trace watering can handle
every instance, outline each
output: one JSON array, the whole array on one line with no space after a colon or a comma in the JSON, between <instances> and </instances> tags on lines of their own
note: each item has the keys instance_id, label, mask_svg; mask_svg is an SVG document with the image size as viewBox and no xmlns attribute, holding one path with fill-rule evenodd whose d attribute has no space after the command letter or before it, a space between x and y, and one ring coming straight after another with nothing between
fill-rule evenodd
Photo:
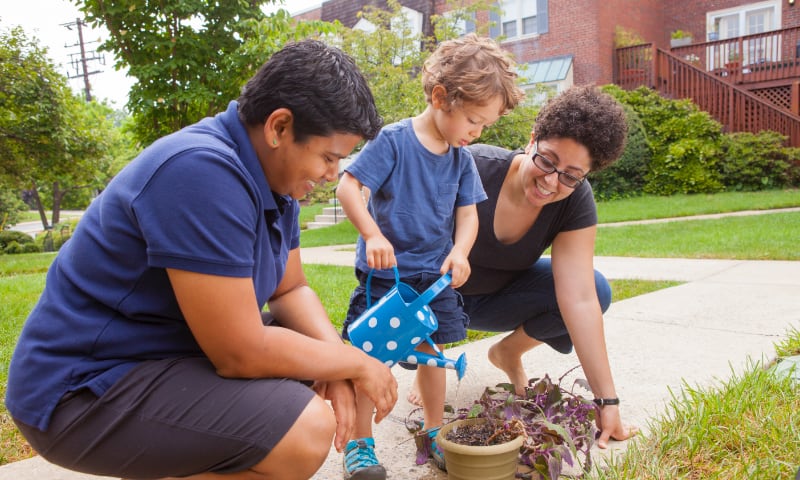
<instances>
[{"instance_id":1,"label":"watering can handle","mask_svg":"<svg viewBox=\"0 0 800 480\"><path fill-rule=\"evenodd\" d=\"M366 282L366 304L367 308L370 308L372 303L371 296L371 281L374 269L370 269ZM399 272L396 266L393 266L394 273L396 282L398 284L400 283L400 279Z\"/></svg>"},{"instance_id":2,"label":"watering can handle","mask_svg":"<svg viewBox=\"0 0 800 480\"><path fill-rule=\"evenodd\" d=\"M416 299L412 303L409 308L413 311L418 311L428 304L451 283L451 276L449 273L445 273Z\"/></svg>"}]
</instances>

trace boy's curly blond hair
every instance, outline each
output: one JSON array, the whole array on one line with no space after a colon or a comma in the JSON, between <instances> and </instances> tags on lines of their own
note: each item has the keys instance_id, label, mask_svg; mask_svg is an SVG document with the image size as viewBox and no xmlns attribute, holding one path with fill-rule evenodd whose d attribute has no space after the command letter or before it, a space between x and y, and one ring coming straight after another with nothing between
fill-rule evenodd
<instances>
[{"instance_id":1,"label":"boy's curly blond hair","mask_svg":"<svg viewBox=\"0 0 800 480\"><path fill-rule=\"evenodd\" d=\"M500 114L504 115L517 106L524 97L524 93L516 84L517 76L515 64L507 52L503 51L496 42L489 38L469 34L460 38L442 42L424 63L421 76L427 102L431 103L434 86L440 85L444 87L447 93L446 102L450 105L459 107L466 103L483 105L496 96L501 96L503 104Z\"/></svg>"}]
</instances>

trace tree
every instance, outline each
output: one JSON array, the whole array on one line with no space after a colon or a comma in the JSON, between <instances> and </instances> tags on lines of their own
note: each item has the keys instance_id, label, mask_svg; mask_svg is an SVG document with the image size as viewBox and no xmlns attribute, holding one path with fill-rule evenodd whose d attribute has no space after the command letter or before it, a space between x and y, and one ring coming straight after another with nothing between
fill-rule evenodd
<instances>
[{"instance_id":1,"label":"tree","mask_svg":"<svg viewBox=\"0 0 800 480\"><path fill-rule=\"evenodd\" d=\"M63 119L59 108L61 95L66 86L66 79L58 74L52 62L48 59L46 49L42 48L35 39L29 39L21 27L17 27L10 29L0 28L0 175L10 178L14 178L22 174L27 167L27 159L34 157L46 156L56 148L52 140L52 132L58 129Z\"/></svg>"},{"instance_id":2,"label":"tree","mask_svg":"<svg viewBox=\"0 0 800 480\"><path fill-rule=\"evenodd\" d=\"M113 128L111 117L112 111L108 106L94 102L85 102L81 96L69 91L63 97L63 114L64 120L54 139L58 147L50 155L31 159L29 174L21 177L27 179L45 228L48 226L45 215L45 203L52 209L52 224L59 223L62 202L67 194L78 190L87 189L92 192L103 187L110 177L106 174L111 158L112 146L120 134ZM46 202L41 198L44 191L50 197Z\"/></svg>"},{"instance_id":3,"label":"tree","mask_svg":"<svg viewBox=\"0 0 800 480\"><path fill-rule=\"evenodd\" d=\"M289 40L300 38L317 31L324 33L328 27L322 22L296 22L283 10L268 17L263 13L262 6L275 0L221 1L195 0L164 0L157 2L113 2L106 0L73 0L93 26L104 25L111 36L100 46L101 50L112 52L115 57L115 69L128 68L128 74L136 79L130 93L127 107L134 119L133 132L136 139L143 144L148 144L165 135L225 109L229 101L237 98L241 87L269 56Z\"/></svg>"},{"instance_id":4,"label":"tree","mask_svg":"<svg viewBox=\"0 0 800 480\"><path fill-rule=\"evenodd\" d=\"M86 103L71 91L64 76L59 74L36 39L29 39L20 27L0 31L0 174L4 183L20 190L30 190L39 211L43 226L46 230L49 225L41 195L45 188L52 197L53 223L58 223L60 204L67 192L77 188L101 186L105 178L101 175L111 143L116 136L109 119L111 111L107 106L94 103Z\"/></svg>"},{"instance_id":5,"label":"tree","mask_svg":"<svg viewBox=\"0 0 800 480\"><path fill-rule=\"evenodd\" d=\"M342 49L352 56L368 80L376 100L377 107L385 122L389 123L416 115L423 111L426 104L420 79L418 75L425 60L440 42L462 35L464 22L475 22L476 12L496 10L496 6L489 1L481 0L466 6L459 0L448 1L448 15L434 15L431 19L434 29L434 36L430 38L419 35L414 35L398 1L388 0L386 10L368 5L359 15L374 28L367 30L339 28L337 32ZM514 148L522 146L528 142L537 107L529 103L519 106L484 132L479 141ZM475 27L476 33L485 35L491 25L477 23Z\"/></svg>"}]
</instances>

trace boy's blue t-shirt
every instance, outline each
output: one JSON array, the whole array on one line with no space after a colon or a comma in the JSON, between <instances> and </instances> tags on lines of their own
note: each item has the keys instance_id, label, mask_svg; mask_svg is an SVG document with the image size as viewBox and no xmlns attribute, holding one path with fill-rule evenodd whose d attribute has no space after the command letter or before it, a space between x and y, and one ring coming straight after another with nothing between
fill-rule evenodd
<instances>
[{"instance_id":1,"label":"boy's blue t-shirt","mask_svg":"<svg viewBox=\"0 0 800 480\"><path fill-rule=\"evenodd\" d=\"M214 275L252 278L260 309L265 305L283 276L290 249L299 248L298 204L294 199L272 193L245 129L238 116L236 101L224 112L155 142L118 174L101 195L90 205L70 240L65 243L48 271L45 290L25 323L10 365L6 406L15 419L46 431L54 407L66 392L89 387L98 397L140 361L203 354L181 313L165 269L171 268Z\"/></svg>"},{"instance_id":2,"label":"boy's blue t-shirt","mask_svg":"<svg viewBox=\"0 0 800 480\"><path fill-rule=\"evenodd\" d=\"M383 234L393 245L401 277L423 272L438 273L444 260L452 248L456 208L477 203L487 198L482 186L471 153L465 149L452 147L443 155L434 154L422 145L414 132L410 118L384 127L375 139L367 143L355 160L346 170L370 190L368 209ZM364 239L359 236L356 249L356 269L370 271L366 261ZM393 270L387 269L373 274L382 278L394 278Z\"/></svg>"}]
</instances>

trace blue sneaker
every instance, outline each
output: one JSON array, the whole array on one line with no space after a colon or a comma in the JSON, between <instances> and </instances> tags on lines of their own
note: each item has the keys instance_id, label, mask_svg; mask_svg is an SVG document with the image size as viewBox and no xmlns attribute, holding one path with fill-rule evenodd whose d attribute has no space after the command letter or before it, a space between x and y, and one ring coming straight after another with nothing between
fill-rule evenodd
<instances>
[{"instance_id":1,"label":"blue sneaker","mask_svg":"<svg viewBox=\"0 0 800 480\"><path fill-rule=\"evenodd\" d=\"M374 439L369 437L349 441L346 446L344 456L343 466L344 480L386 480L386 470L378 461L374 452Z\"/></svg>"}]
</instances>

